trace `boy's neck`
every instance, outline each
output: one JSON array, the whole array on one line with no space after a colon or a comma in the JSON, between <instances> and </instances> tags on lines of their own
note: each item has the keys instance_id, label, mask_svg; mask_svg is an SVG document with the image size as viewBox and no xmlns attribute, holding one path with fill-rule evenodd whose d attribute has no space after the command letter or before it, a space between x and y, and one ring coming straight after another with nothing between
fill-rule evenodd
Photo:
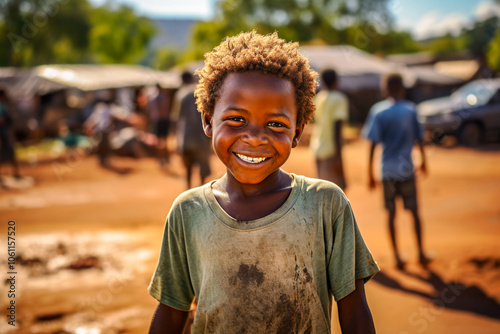
<instances>
[{"instance_id":1,"label":"boy's neck","mask_svg":"<svg viewBox=\"0 0 500 334\"><path fill-rule=\"evenodd\" d=\"M287 199L292 189L292 177L287 173L279 169L270 175L263 181L258 184L244 184L235 179L229 172L225 175L213 185L213 193L218 202L225 212L235 219L243 221L250 221L264 217L276 211Z\"/></svg>"},{"instance_id":2,"label":"boy's neck","mask_svg":"<svg viewBox=\"0 0 500 334\"><path fill-rule=\"evenodd\" d=\"M290 175L281 169L278 169L261 182L257 184L249 184L241 183L228 171L217 183L219 184L214 189L220 193L224 192L231 198L237 198L242 199L257 196L264 194L283 191L290 188L292 179Z\"/></svg>"}]
</instances>

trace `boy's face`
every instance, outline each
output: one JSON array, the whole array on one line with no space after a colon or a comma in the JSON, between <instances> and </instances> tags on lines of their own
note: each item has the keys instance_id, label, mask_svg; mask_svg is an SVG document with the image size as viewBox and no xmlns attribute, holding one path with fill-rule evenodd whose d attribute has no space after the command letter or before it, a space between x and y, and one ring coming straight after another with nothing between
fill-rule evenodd
<instances>
[{"instance_id":1,"label":"boy's face","mask_svg":"<svg viewBox=\"0 0 500 334\"><path fill-rule=\"evenodd\" d=\"M220 91L220 96L215 104L213 116L204 115L205 131L208 137L212 137L214 150L219 158L225 165L230 173L241 183L258 184L283 165L290 155L291 148L297 146L304 126L296 127L297 113L293 86L290 81L259 72L231 73L226 77Z\"/></svg>"}]
</instances>

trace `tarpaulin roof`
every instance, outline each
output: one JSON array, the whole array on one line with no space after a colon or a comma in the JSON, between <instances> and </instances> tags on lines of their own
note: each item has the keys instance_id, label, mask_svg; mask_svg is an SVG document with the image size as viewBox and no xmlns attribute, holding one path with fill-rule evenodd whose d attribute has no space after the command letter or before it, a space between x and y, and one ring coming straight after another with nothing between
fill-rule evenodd
<instances>
[{"instance_id":1,"label":"tarpaulin roof","mask_svg":"<svg viewBox=\"0 0 500 334\"><path fill-rule=\"evenodd\" d=\"M421 66L409 67L402 63L399 63L380 58L348 45L340 45L338 46L306 46L300 47L300 52L305 56L309 58L311 67L319 72L329 69L333 69L339 74L339 85L342 90L349 91L354 91L364 89L378 89L380 84L380 77L387 74L394 73L398 73L402 76L406 86L411 87L418 82L422 82L439 85L453 85L463 83L463 79L448 74L433 66Z\"/></svg>"},{"instance_id":2,"label":"tarpaulin roof","mask_svg":"<svg viewBox=\"0 0 500 334\"><path fill-rule=\"evenodd\" d=\"M465 81L462 79L444 74L436 70L435 66L431 65L424 65L420 66L414 66L406 68L401 74L406 78L405 83L410 83L409 87L416 83L424 83L438 85L456 85L463 84Z\"/></svg>"},{"instance_id":3,"label":"tarpaulin roof","mask_svg":"<svg viewBox=\"0 0 500 334\"><path fill-rule=\"evenodd\" d=\"M17 75L22 71L17 69L13 67L2 67L4 68L0 68L0 89L8 90L8 88L16 83L18 79Z\"/></svg>"},{"instance_id":4,"label":"tarpaulin roof","mask_svg":"<svg viewBox=\"0 0 500 334\"><path fill-rule=\"evenodd\" d=\"M321 72L326 69L335 69L339 75L347 76L348 75L379 74L391 73L398 70L398 65L365 52L349 45L341 45L337 46L304 46L300 47L300 53L309 58L311 66L316 70Z\"/></svg>"},{"instance_id":5,"label":"tarpaulin roof","mask_svg":"<svg viewBox=\"0 0 500 334\"><path fill-rule=\"evenodd\" d=\"M178 74L167 72L159 72L146 67L126 65L42 65L34 68L23 74L15 85L10 88L12 95L32 95L36 93L43 94L62 89L73 88L85 91L89 91L116 88L153 85L158 83L165 88L176 88L180 86L180 79Z\"/></svg>"},{"instance_id":6,"label":"tarpaulin roof","mask_svg":"<svg viewBox=\"0 0 500 334\"><path fill-rule=\"evenodd\" d=\"M342 90L350 91L364 89L378 89L379 86L380 76L390 73L398 72L400 65L388 61L372 55L349 45L341 45L337 46L304 46L300 47L300 52L310 60L311 67L317 71L321 72L327 69L333 69L339 74L339 85Z\"/></svg>"}]
</instances>

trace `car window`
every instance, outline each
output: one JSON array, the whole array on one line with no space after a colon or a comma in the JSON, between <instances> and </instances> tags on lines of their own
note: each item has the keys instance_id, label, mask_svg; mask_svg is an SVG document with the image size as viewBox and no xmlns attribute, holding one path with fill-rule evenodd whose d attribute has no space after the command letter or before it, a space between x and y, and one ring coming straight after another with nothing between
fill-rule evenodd
<instances>
[{"instance_id":1,"label":"car window","mask_svg":"<svg viewBox=\"0 0 500 334\"><path fill-rule=\"evenodd\" d=\"M470 83L463 86L453 93L451 97L455 104L459 104L463 107L470 107L483 105L489 102L496 91L489 85L483 80L479 80Z\"/></svg>"}]
</instances>

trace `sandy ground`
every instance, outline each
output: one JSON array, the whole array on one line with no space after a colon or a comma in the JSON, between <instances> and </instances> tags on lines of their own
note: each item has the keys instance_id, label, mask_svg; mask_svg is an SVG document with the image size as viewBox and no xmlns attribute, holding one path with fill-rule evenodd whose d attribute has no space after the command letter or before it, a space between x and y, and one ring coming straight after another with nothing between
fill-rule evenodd
<instances>
[{"instance_id":1,"label":"sandy ground","mask_svg":"<svg viewBox=\"0 0 500 334\"><path fill-rule=\"evenodd\" d=\"M115 160L119 166L132 169L130 173L122 175L98 168L95 157L70 157L57 162L23 166L22 173L33 178L34 186L15 190L0 190L1 248L6 249L7 221L16 221L16 327L9 326L6 319L7 293L11 284L4 279L0 296L0 332L37 333L146 333L156 303L146 290L157 259L165 217L172 202L185 188L184 175L179 158L174 156L167 170L162 172L152 158L136 161L120 157ZM409 214L399 209L397 217L399 246L410 262L405 273L395 270L390 249L380 187L371 193L366 186L367 143L357 140L345 146L345 160L348 182L347 194L350 199L362 233L383 271L365 287L378 333L500 333L500 250L498 246L500 227L500 146L492 145L479 149L428 147L429 175L418 177L419 197L425 236L425 245L435 258L427 271L416 264L416 243ZM291 158L284 167L287 171L315 177L313 158L305 147L293 149ZM224 173L224 167L213 158L214 179ZM0 267L7 273L7 254L3 251L4 256L0 260ZM333 332L340 332L335 314L332 320Z\"/></svg>"}]
</instances>

